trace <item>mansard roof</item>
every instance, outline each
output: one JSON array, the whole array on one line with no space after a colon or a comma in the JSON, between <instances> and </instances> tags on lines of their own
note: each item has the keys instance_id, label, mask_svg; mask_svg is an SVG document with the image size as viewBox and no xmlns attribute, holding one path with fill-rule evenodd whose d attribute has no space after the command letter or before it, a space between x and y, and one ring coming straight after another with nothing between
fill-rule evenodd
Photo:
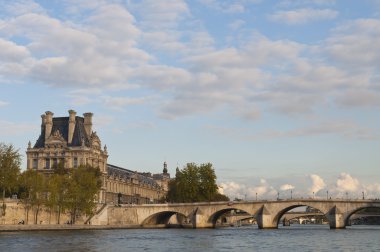
<instances>
[{"instance_id":1,"label":"mansard roof","mask_svg":"<svg viewBox=\"0 0 380 252\"><path fill-rule=\"evenodd\" d=\"M133 178L138 180L140 184L145 184L149 185L153 187L159 187L158 183L151 177L149 177L135 171L132 171L124 168L109 164L107 164L107 170L108 176L114 176L119 177L123 179L129 179Z\"/></svg>"},{"instance_id":2,"label":"mansard roof","mask_svg":"<svg viewBox=\"0 0 380 252\"><path fill-rule=\"evenodd\" d=\"M84 118L82 117L76 116L75 119L75 127L73 137L71 144L66 145L69 146L82 146L82 141L84 146L90 147L90 136L87 135L84 126ZM51 134L55 133L58 130L67 143L68 141L68 133L69 121L69 117L54 117L52 120L53 122ZM39 137L35 145L34 144L34 148L44 148L45 146L45 127L42 127L40 136Z\"/></svg>"}]
</instances>

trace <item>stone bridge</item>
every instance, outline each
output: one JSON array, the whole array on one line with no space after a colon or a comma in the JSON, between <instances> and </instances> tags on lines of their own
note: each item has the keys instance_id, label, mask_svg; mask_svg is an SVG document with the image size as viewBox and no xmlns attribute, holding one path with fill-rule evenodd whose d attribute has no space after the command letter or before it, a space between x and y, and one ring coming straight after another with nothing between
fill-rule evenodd
<instances>
[{"instance_id":1,"label":"stone bridge","mask_svg":"<svg viewBox=\"0 0 380 252\"><path fill-rule=\"evenodd\" d=\"M294 199L292 200L264 201L219 202L184 203L170 204L125 205L121 206L110 206L102 207L90 221L94 225L134 225L144 227L164 227L170 224L177 224L181 226L186 226L194 228L211 228L215 227L218 218L224 214L232 210L242 210L255 218L260 229L270 229L277 228L281 218L286 212L297 207L304 206L309 206L318 210L326 217L329 222L330 228L335 229L344 228L348 225L350 217L358 211L367 208L380 208L380 200L338 200Z\"/></svg>"}]
</instances>

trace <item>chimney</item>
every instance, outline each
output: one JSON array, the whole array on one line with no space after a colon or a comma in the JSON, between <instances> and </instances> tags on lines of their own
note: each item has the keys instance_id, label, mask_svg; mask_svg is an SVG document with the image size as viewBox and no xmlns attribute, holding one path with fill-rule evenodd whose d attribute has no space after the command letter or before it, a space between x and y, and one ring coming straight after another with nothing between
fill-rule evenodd
<instances>
[{"instance_id":1,"label":"chimney","mask_svg":"<svg viewBox=\"0 0 380 252\"><path fill-rule=\"evenodd\" d=\"M41 135L43 133L45 129L46 120L46 116L47 115L43 114L41 116L42 121L41 122Z\"/></svg>"},{"instance_id":2,"label":"chimney","mask_svg":"<svg viewBox=\"0 0 380 252\"><path fill-rule=\"evenodd\" d=\"M45 123L45 141L51 134L53 123L53 118L52 118L54 114L52 112L48 111L47 112L46 110L44 118L42 115L42 119Z\"/></svg>"},{"instance_id":3,"label":"chimney","mask_svg":"<svg viewBox=\"0 0 380 252\"><path fill-rule=\"evenodd\" d=\"M68 136L68 144L71 144L72 142L74 132L75 128L75 122L76 112L74 110L70 110L68 111L69 113L69 119Z\"/></svg>"},{"instance_id":4,"label":"chimney","mask_svg":"<svg viewBox=\"0 0 380 252\"><path fill-rule=\"evenodd\" d=\"M88 112L90 113L85 113L83 114L84 118L84 126L87 136L91 136L92 130L92 119L93 113Z\"/></svg>"}]
</instances>

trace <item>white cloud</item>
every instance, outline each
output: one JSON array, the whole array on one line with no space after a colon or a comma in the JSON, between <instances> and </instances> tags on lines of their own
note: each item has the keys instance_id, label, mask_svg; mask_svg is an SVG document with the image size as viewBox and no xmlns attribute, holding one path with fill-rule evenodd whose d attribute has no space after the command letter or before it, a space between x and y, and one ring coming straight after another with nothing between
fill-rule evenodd
<instances>
[{"instance_id":1,"label":"white cloud","mask_svg":"<svg viewBox=\"0 0 380 252\"><path fill-rule=\"evenodd\" d=\"M113 4L102 6L97 9L95 14L89 17L86 21L90 26L92 31L101 39L106 39L104 40L112 39L113 42L119 41L125 43L126 46L136 44L136 38L140 35L140 31L135 25L135 20L128 10L119 5Z\"/></svg>"},{"instance_id":2,"label":"white cloud","mask_svg":"<svg viewBox=\"0 0 380 252\"><path fill-rule=\"evenodd\" d=\"M336 100L337 103L343 106L348 107L379 107L380 105L380 92L376 91L377 90L361 89L351 89L343 92L337 95Z\"/></svg>"},{"instance_id":3,"label":"white cloud","mask_svg":"<svg viewBox=\"0 0 380 252\"><path fill-rule=\"evenodd\" d=\"M380 68L380 28L379 30L380 23L379 19L369 19L361 19L345 22L333 30L333 34L326 42L326 51L330 54L331 58L341 65L348 67L352 71L356 72L363 69L372 70ZM366 72L367 75L372 73L370 72Z\"/></svg>"},{"instance_id":4,"label":"white cloud","mask_svg":"<svg viewBox=\"0 0 380 252\"><path fill-rule=\"evenodd\" d=\"M30 55L29 51L26 47L18 45L11 41L3 40L5 39L0 38L0 62L18 62L23 60L28 57Z\"/></svg>"},{"instance_id":5,"label":"white cloud","mask_svg":"<svg viewBox=\"0 0 380 252\"><path fill-rule=\"evenodd\" d=\"M301 8L303 9L299 9L284 11L278 11L270 16L269 15L270 20L277 22L284 23L291 25L294 25L305 24L309 22L321 20L325 20L334 19L338 16L338 12L334 10L328 9L321 9Z\"/></svg>"},{"instance_id":6,"label":"white cloud","mask_svg":"<svg viewBox=\"0 0 380 252\"><path fill-rule=\"evenodd\" d=\"M310 177L312 183L310 188L308 188L308 194L310 195L314 193L315 194L317 194L320 190L324 189L326 185L324 181L320 176L315 174L313 174L309 175L309 179Z\"/></svg>"},{"instance_id":7,"label":"white cloud","mask_svg":"<svg viewBox=\"0 0 380 252\"><path fill-rule=\"evenodd\" d=\"M268 183L265 179L260 179L260 181L258 185L254 186L249 186L239 183L233 182L229 182L221 183L220 185L221 189L218 190L222 190L221 191L232 199L237 198L244 199L246 198L251 200L255 199L257 194L258 199L267 199L275 197L277 195L277 191L270 185Z\"/></svg>"},{"instance_id":8,"label":"white cloud","mask_svg":"<svg viewBox=\"0 0 380 252\"><path fill-rule=\"evenodd\" d=\"M365 196L366 198L379 199L380 197L380 183L375 183L366 186L362 186L364 187L363 190L364 191L366 195Z\"/></svg>"},{"instance_id":9,"label":"white cloud","mask_svg":"<svg viewBox=\"0 0 380 252\"><path fill-rule=\"evenodd\" d=\"M149 30L172 29L177 27L180 21L190 15L190 11L185 1L181 0L166 0L162 1L150 0L144 0L142 1L131 1L130 5L132 9L135 9L141 16L141 24L145 29Z\"/></svg>"},{"instance_id":10,"label":"white cloud","mask_svg":"<svg viewBox=\"0 0 380 252\"><path fill-rule=\"evenodd\" d=\"M281 185L280 188L281 192L282 191L292 190L296 187L290 184L283 184L285 185Z\"/></svg>"},{"instance_id":11,"label":"white cloud","mask_svg":"<svg viewBox=\"0 0 380 252\"><path fill-rule=\"evenodd\" d=\"M341 173L337 181L336 182L336 189L340 192L356 192L359 190L360 186L358 179L354 178L349 174L345 173Z\"/></svg>"}]
</instances>

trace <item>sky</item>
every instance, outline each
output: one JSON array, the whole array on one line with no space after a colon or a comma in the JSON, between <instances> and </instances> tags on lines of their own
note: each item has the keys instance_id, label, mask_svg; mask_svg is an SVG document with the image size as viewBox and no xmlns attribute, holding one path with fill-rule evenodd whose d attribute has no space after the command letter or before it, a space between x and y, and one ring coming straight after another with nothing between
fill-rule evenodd
<instances>
[{"instance_id":1,"label":"sky","mask_svg":"<svg viewBox=\"0 0 380 252\"><path fill-rule=\"evenodd\" d=\"M138 171L162 172L164 160L168 163L169 172L174 176L176 167L182 168L189 162L213 164L221 191L232 198L255 199L256 193L260 199L299 197L338 197L361 198L364 191L365 197L380 198L380 0L189 0L68 0L64 1L0 0L0 142L13 144L23 156L23 169L28 141L34 144L40 134L41 114L50 110L58 117L68 116L68 110L73 109L81 116L85 112L94 112L93 127L108 150L109 163Z\"/></svg>"}]
</instances>

